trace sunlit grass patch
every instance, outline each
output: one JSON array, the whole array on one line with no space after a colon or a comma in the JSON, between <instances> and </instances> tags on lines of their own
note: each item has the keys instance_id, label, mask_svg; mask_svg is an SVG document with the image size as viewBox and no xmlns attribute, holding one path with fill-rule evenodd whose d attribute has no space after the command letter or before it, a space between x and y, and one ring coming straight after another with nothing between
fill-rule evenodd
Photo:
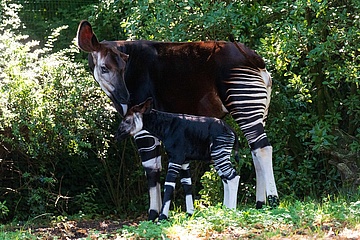
<instances>
[{"instance_id":1,"label":"sunlit grass patch","mask_svg":"<svg viewBox=\"0 0 360 240\"><path fill-rule=\"evenodd\" d=\"M83 239L122 239L250 239L273 239L330 238L355 239L360 238L360 202L355 197L351 199L327 197L320 201L309 199L303 201L293 200L289 201L285 199L277 209L264 208L259 210L249 206L239 205L237 210L228 209L219 205L204 207L196 204L196 210L192 216L188 216L185 212L178 208L170 212L169 220L158 222L144 221L131 223L111 232L104 232L94 229L87 229ZM57 232L50 228L46 231L40 231L32 224L27 223L22 227L14 229L0 225L0 239L46 239L46 237L53 237L53 239L61 239L56 234ZM76 225L76 221L57 218L64 224L70 222ZM85 229L76 229L76 233Z\"/></svg>"},{"instance_id":2,"label":"sunlit grass patch","mask_svg":"<svg viewBox=\"0 0 360 240\"><path fill-rule=\"evenodd\" d=\"M192 216L188 216L183 212L177 211L173 211L169 221L163 221L160 223L156 223L145 221L136 226L125 227L124 229L120 230L123 237L163 239L192 239L196 238L205 239L211 238L216 239L259 238L272 238L310 236L320 238L328 236L339 236L350 232L349 228L353 230L352 235L359 234L360 218L360 202L348 202L343 199L328 199L318 202L312 200L288 202L286 201L277 208L272 210L268 208L258 210L254 208L245 206L236 210L231 210L218 205L205 208L199 208Z\"/></svg>"}]
</instances>

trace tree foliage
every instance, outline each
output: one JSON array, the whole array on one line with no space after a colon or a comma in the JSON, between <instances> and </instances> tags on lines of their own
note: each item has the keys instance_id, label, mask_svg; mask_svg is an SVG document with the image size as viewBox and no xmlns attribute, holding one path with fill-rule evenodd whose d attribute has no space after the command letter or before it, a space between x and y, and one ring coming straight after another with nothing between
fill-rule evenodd
<instances>
[{"instance_id":1,"label":"tree foliage","mask_svg":"<svg viewBox=\"0 0 360 240\"><path fill-rule=\"evenodd\" d=\"M11 210L8 217L15 217L21 219L32 217L49 212L66 213L77 213L81 211L86 214L92 214L96 211L109 205L116 211L123 211L123 206L131 201L130 195L135 193L141 197L146 187L143 178L137 176L130 184L124 180L140 174L123 166L139 163L131 143L117 144L114 140L114 133L119 119L109 100L95 83L83 64L74 60L78 50L74 44L63 50L53 52L53 44L61 28L57 29L50 35L42 48L38 48L39 42L29 40L27 35L14 34L22 25L17 16L18 6L3 4L4 14L0 28L0 87L1 105L0 112L1 174L0 199L5 199ZM130 187L134 191L131 193L125 190Z\"/></svg>"},{"instance_id":2,"label":"tree foliage","mask_svg":"<svg viewBox=\"0 0 360 240\"><path fill-rule=\"evenodd\" d=\"M267 1L167 0L160 2L150 0L134 1L126 0L114 1L108 0L97 3L59 10L64 18L57 21L50 32L44 30L43 42L33 41L31 24L25 31L26 22L21 22L22 6L8 0L1 2L0 43L0 193L0 219L21 219L45 213L82 213L92 214L104 211L145 211L147 205L146 180L132 141L117 144L112 137L120 120L107 98L95 84L85 65L86 55L78 52L75 46L63 38L65 29L75 31L74 23L87 16L99 38L108 40L125 39L145 39L163 41L226 40L231 36L256 50L266 61L273 78L273 94L266 130L274 149L273 156L275 175L281 198L291 197L301 199L307 196L318 198L324 195L356 190L359 184L360 127L360 33L360 5L358 0L327 0ZM208 172L200 179L206 168L193 163L193 175L196 192L201 189L199 197L205 204L214 204L221 200L221 184L213 172ZM242 136L241 162L237 166L242 177L239 195L239 200L244 203L254 203L254 193L255 175L246 141ZM235 123L229 117L228 122L236 127Z\"/></svg>"}]
</instances>

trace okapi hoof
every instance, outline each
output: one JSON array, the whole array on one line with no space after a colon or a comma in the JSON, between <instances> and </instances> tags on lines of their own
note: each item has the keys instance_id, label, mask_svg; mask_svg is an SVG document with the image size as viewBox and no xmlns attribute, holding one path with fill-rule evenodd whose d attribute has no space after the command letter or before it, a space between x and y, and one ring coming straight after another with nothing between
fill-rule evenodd
<instances>
[{"instance_id":1,"label":"okapi hoof","mask_svg":"<svg viewBox=\"0 0 360 240\"><path fill-rule=\"evenodd\" d=\"M280 202L278 196L273 195L269 195L267 198L268 200L268 204L270 207L270 209L274 209L278 207ZM256 209L261 209L265 204L265 202L259 201L257 201L256 204Z\"/></svg>"},{"instance_id":2,"label":"okapi hoof","mask_svg":"<svg viewBox=\"0 0 360 240\"><path fill-rule=\"evenodd\" d=\"M158 219L159 221L164 220L168 220L168 217L166 215L162 214L161 213Z\"/></svg>"},{"instance_id":3,"label":"okapi hoof","mask_svg":"<svg viewBox=\"0 0 360 240\"><path fill-rule=\"evenodd\" d=\"M279 205L280 204L279 197L275 195L269 195L268 198L268 202L271 209L277 208Z\"/></svg>"},{"instance_id":4,"label":"okapi hoof","mask_svg":"<svg viewBox=\"0 0 360 240\"><path fill-rule=\"evenodd\" d=\"M260 209L264 206L262 205L265 205L265 202L259 201L257 201L256 204L256 209Z\"/></svg>"},{"instance_id":5,"label":"okapi hoof","mask_svg":"<svg viewBox=\"0 0 360 240\"><path fill-rule=\"evenodd\" d=\"M149 212L148 219L150 221L155 221L155 220L159 215L157 211L156 210L152 210L152 208Z\"/></svg>"}]
</instances>

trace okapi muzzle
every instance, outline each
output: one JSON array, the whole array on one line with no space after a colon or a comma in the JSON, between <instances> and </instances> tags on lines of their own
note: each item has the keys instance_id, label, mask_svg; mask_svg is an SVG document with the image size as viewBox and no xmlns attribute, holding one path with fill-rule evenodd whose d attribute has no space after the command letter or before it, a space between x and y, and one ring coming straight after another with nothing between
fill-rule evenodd
<instances>
[{"instance_id":1,"label":"okapi muzzle","mask_svg":"<svg viewBox=\"0 0 360 240\"><path fill-rule=\"evenodd\" d=\"M117 141L121 141L125 139L130 136L133 136L141 130L142 130L143 126L142 113L137 112L133 112L134 106L125 116L121 123L120 124L117 131L116 136Z\"/></svg>"},{"instance_id":2,"label":"okapi muzzle","mask_svg":"<svg viewBox=\"0 0 360 240\"><path fill-rule=\"evenodd\" d=\"M131 136L130 133L130 131L123 126L121 124L118 128L118 129L115 136L116 140L120 142L121 141L122 141Z\"/></svg>"}]
</instances>

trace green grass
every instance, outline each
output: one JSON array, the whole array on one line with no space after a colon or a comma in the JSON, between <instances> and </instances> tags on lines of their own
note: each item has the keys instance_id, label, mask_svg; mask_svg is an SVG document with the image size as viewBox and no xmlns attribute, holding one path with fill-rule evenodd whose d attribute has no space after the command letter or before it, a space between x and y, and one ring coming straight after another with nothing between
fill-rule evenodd
<instances>
[{"instance_id":1,"label":"green grass","mask_svg":"<svg viewBox=\"0 0 360 240\"><path fill-rule=\"evenodd\" d=\"M146 221L132 224L116 230L107 236L136 239L188 239L201 238L205 239L209 238L216 239L269 239L290 238L309 237L319 239L331 236L342 236L350 232L352 239L360 237L360 201L354 200L347 200L343 198L326 198L319 202L312 200L299 201L293 200L283 200L277 209L271 210L267 208L259 210L246 206L238 206L238 210L231 210L224 208L220 205L205 208L198 203L196 205L197 209L193 216L188 216L183 212L179 210L171 211L170 220L157 223ZM32 234L30 229L25 229L13 231L7 231L5 226L0 226L0 239L41 239L41 236ZM89 236L82 239L90 239ZM55 240L58 237L53 236Z\"/></svg>"},{"instance_id":2,"label":"green grass","mask_svg":"<svg viewBox=\"0 0 360 240\"><path fill-rule=\"evenodd\" d=\"M339 199L333 200L329 199L325 199L320 203L310 200L303 202L298 201L292 202L283 201L279 208L273 210L267 209L258 210L253 208L244 207L235 211L223 208L219 205L214 207L202 208L198 206L199 210L196 211L193 216L189 217L180 212L174 212L169 221L156 224L145 221L136 226L128 226L117 231L122 237L143 238L147 239L182 238L224 238L228 239L245 238L257 238L262 239L267 238L294 237L299 235L316 236L316 238L322 238L330 234L340 234L345 228L350 229L360 230L360 201L354 202L349 202Z\"/></svg>"},{"instance_id":3,"label":"green grass","mask_svg":"<svg viewBox=\"0 0 360 240\"><path fill-rule=\"evenodd\" d=\"M30 234L29 232L21 230L13 231L6 231L3 229L3 225L0 225L0 239L3 240L28 240L37 239L36 236Z\"/></svg>"}]
</instances>

